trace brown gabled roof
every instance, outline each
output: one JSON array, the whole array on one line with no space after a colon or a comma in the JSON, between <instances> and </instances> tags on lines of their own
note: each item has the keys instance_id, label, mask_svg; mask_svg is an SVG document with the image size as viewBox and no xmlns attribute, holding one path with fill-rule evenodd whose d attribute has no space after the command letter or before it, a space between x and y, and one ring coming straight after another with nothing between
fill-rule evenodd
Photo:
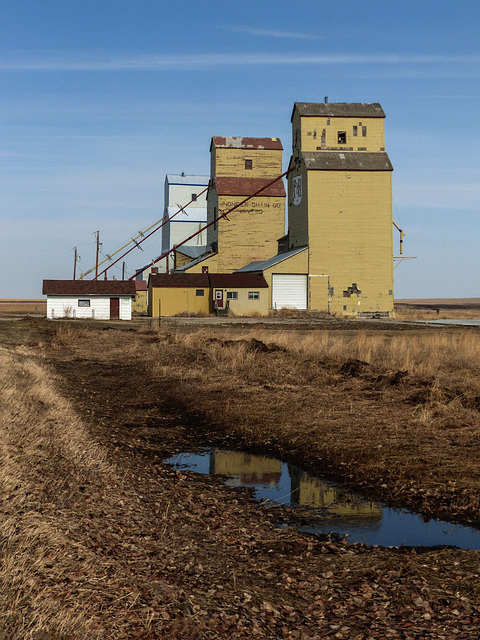
<instances>
[{"instance_id":1,"label":"brown gabled roof","mask_svg":"<svg viewBox=\"0 0 480 640\"><path fill-rule=\"evenodd\" d=\"M151 274L149 278L149 283L154 287L179 288L209 288L210 284L209 279L207 274L199 273L171 273L169 274Z\"/></svg>"},{"instance_id":2,"label":"brown gabled roof","mask_svg":"<svg viewBox=\"0 0 480 640\"><path fill-rule=\"evenodd\" d=\"M393 167L386 152L302 152L303 159L308 170L320 170L325 171L329 170L333 171L337 170L342 171L393 171Z\"/></svg>"},{"instance_id":3,"label":"brown gabled roof","mask_svg":"<svg viewBox=\"0 0 480 640\"><path fill-rule=\"evenodd\" d=\"M265 185L269 184L274 179L254 178L218 177L215 180L215 184L218 195L239 196L248 196L254 194ZM259 197L278 196L286 196L283 180L281 179L268 187L259 194Z\"/></svg>"},{"instance_id":4,"label":"brown gabled roof","mask_svg":"<svg viewBox=\"0 0 480 640\"><path fill-rule=\"evenodd\" d=\"M259 149L262 150L283 150L282 144L279 138L264 138L242 137L228 137L214 136L212 138L210 150L213 146L223 148Z\"/></svg>"},{"instance_id":5,"label":"brown gabled roof","mask_svg":"<svg viewBox=\"0 0 480 640\"><path fill-rule=\"evenodd\" d=\"M292 114L292 118L296 109L302 117L313 117L317 116L328 117L344 117L367 118L385 118L385 114L382 107L379 103L315 103L295 102Z\"/></svg>"},{"instance_id":6,"label":"brown gabled roof","mask_svg":"<svg viewBox=\"0 0 480 640\"><path fill-rule=\"evenodd\" d=\"M269 287L263 276L259 274L249 273L238 273L216 274L213 273L208 275L212 287L221 288L244 288L255 289Z\"/></svg>"},{"instance_id":7,"label":"brown gabled roof","mask_svg":"<svg viewBox=\"0 0 480 640\"><path fill-rule=\"evenodd\" d=\"M102 295L125 296L135 296L135 281L99 280L43 280L43 295Z\"/></svg>"},{"instance_id":8,"label":"brown gabled roof","mask_svg":"<svg viewBox=\"0 0 480 640\"><path fill-rule=\"evenodd\" d=\"M135 287L136 291L147 291L148 287L147 285L147 281L143 280L135 280Z\"/></svg>"}]
</instances>

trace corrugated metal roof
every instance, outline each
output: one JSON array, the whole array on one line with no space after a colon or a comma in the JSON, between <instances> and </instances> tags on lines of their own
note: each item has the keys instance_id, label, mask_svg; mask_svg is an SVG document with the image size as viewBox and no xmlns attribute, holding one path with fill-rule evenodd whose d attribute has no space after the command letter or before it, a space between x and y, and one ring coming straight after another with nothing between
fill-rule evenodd
<instances>
[{"instance_id":1,"label":"corrugated metal roof","mask_svg":"<svg viewBox=\"0 0 480 640\"><path fill-rule=\"evenodd\" d=\"M234 273L241 273L258 272L266 270L266 269L282 262L302 252L303 251L307 250L307 247L303 247L295 249L273 256L273 257L263 261L258 261L250 263L239 269Z\"/></svg>"},{"instance_id":2,"label":"corrugated metal roof","mask_svg":"<svg viewBox=\"0 0 480 640\"><path fill-rule=\"evenodd\" d=\"M135 281L99 280L43 280L43 294L50 295L120 295L135 295Z\"/></svg>"},{"instance_id":3,"label":"corrugated metal roof","mask_svg":"<svg viewBox=\"0 0 480 640\"><path fill-rule=\"evenodd\" d=\"M269 183L273 179L253 178L219 177L215 178L215 185L218 195L226 195L233 196L237 195L246 196L254 194L265 185ZM271 185L259 194L259 197L278 196L286 196L283 180L279 180Z\"/></svg>"},{"instance_id":4,"label":"corrugated metal roof","mask_svg":"<svg viewBox=\"0 0 480 640\"><path fill-rule=\"evenodd\" d=\"M260 274L244 273L238 273L216 274L208 274L208 276L212 287L221 288L263 288L268 287L268 285L264 278Z\"/></svg>"},{"instance_id":5,"label":"corrugated metal roof","mask_svg":"<svg viewBox=\"0 0 480 640\"><path fill-rule=\"evenodd\" d=\"M166 174L166 181L170 184L176 184L193 185L204 186L204 187L208 186L210 176L202 175L196 175L174 174Z\"/></svg>"},{"instance_id":6,"label":"corrugated metal roof","mask_svg":"<svg viewBox=\"0 0 480 640\"><path fill-rule=\"evenodd\" d=\"M279 138L265 138L243 137L228 137L214 136L212 139L211 146L223 148L261 149L274 150L283 150L282 144Z\"/></svg>"},{"instance_id":7,"label":"corrugated metal roof","mask_svg":"<svg viewBox=\"0 0 480 640\"><path fill-rule=\"evenodd\" d=\"M379 103L317 103L295 102L292 117L296 109L301 116L312 117L316 116L329 117L347 117L370 118L385 118L385 114L382 107Z\"/></svg>"},{"instance_id":8,"label":"corrugated metal roof","mask_svg":"<svg viewBox=\"0 0 480 640\"><path fill-rule=\"evenodd\" d=\"M366 171L393 171L393 167L386 152L302 152L303 159L308 170L317 170Z\"/></svg>"},{"instance_id":9,"label":"corrugated metal roof","mask_svg":"<svg viewBox=\"0 0 480 640\"><path fill-rule=\"evenodd\" d=\"M196 246L184 245L175 251L177 252L191 258L192 260L204 255L207 251L207 246Z\"/></svg>"},{"instance_id":10,"label":"corrugated metal roof","mask_svg":"<svg viewBox=\"0 0 480 640\"><path fill-rule=\"evenodd\" d=\"M210 288L210 283L207 274L199 273L171 273L167 274L152 274L149 278L149 282L153 287L176 288Z\"/></svg>"},{"instance_id":11,"label":"corrugated metal roof","mask_svg":"<svg viewBox=\"0 0 480 640\"><path fill-rule=\"evenodd\" d=\"M176 269L175 270L176 273L182 273L191 268L201 263L214 255L218 252L211 252L206 254L199 257L185 265Z\"/></svg>"}]
</instances>

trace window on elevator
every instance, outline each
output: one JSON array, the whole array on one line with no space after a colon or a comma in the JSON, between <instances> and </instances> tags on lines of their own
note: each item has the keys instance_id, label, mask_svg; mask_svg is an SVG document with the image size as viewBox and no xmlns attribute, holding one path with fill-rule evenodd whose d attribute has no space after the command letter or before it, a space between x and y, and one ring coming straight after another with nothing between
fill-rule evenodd
<instances>
[{"instance_id":1,"label":"window on elevator","mask_svg":"<svg viewBox=\"0 0 480 640\"><path fill-rule=\"evenodd\" d=\"M252 170L253 166L253 160L251 159L245 159L245 170Z\"/></svg>"},{"instance_id":2,"label":"window on elevator","mask_svg":"<svg viewBox=\"0 0 480 640\"><path fill-rule=\"evenodd\" d=\"M346 144L347 137L346 135L346 131L338 131L338 144Z\"/></svg>"}]
</instances>

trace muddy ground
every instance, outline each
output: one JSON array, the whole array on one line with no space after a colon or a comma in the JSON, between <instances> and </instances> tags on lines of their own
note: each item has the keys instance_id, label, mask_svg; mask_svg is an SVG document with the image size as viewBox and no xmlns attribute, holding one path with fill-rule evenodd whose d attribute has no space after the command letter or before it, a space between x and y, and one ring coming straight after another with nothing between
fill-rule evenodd
<instances>
[{"instance_id":1,"label":"muddy ground","mask_svg":"<svg viewBox=\"0 0 480 640\"><path fill-rule=\"evenodd\" d=\"M285 435L276 440L271 431L241 432L230 416L210 411L214 398L224 398L225 389L212 377L208 391L202 392L201 374L183 379L169 374L172 364L186 369L190 358L200 372L209 351L175 350L175 335L199 330L202 320L176 321L163 326L161 334L135 324L100 324L83 328L79 323L59 336L58 329L71 326L67 323L27 319L0 325L0 344L11 352L24 347L55 377L55 384L86 425L93 441L100 444L125 480L125 495L108 501L100 487L82 488L67 506L74 537L101 561L109 559L116 579L119 603L106 608L104 621L94 607L95 629L110 629L102 637L158 639L272 638L337 638L341 639L418 638L474 638L480 635L480 553L452 548L383 548L321 539L277 527L276 510L265 510L250 501L248 492L223 486L221 479L173 470L161 461L178 450L192 450L208 442L283 455L284 459L300 462L309 445L295 446ZM309 466L386 499L394 486L397 503L425 505L418 496L432 489L430 476L399 491L406 478L386 484L385 468L378 467L378 478L361 457L344 473L332 449L326 469L315 468L320 456L310 456ZM344 386L328 397L340 406L347 387L376 404L379 412L389 412L387 402L399 402L414 390L390 381L381 391L372 384L372 371L367 371L365 380L345 373ZM420 332L428 329L400 323L325 321L324 329L355 332L360 328L388 332ZM60 634L55 615L44 623L41 636L33 624L30 636L44 639L81 638L74 629ZM214 338L221 349L251 324L238 321L233 326L218 322ZM295 318L272 324L272 329L306 332L314 329L308 321ZM3 615L6 638L21 637L10 617ZM252 408L259 409L264 391L251 383ZM90 579L81 557L71 581ZM445 516L454 511L443 498L429 503ZM457 519L480 522L471 507L460 513L455 505ZM263 357L278 358L278 367L288 370L288 355L280 351ZM159 367L154 368L147 355L152 344L159 349ZM98 601L111 596L99 580L96 589ZM58 590L60 600L73 587L63 583ZM128 595L129 606L123 610L120 600ZM56 474L46 461L45 474ZM294 387L294 381L286 379L285 386Z\"/></svg>"}]
</instances>

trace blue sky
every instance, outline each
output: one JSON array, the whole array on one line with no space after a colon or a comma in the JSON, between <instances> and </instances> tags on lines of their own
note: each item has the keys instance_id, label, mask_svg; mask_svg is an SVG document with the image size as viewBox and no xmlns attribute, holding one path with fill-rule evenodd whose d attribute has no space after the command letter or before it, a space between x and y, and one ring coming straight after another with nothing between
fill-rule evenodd
<instances>
[{"instance_id":1,"label":"blue sky","mask_svg":"<svg viewBox=\"0 0 480 640\"><path fill-rule=\"evenodd\" d=\"M294 101L380 102L386 113L386 148L394 167L394 219L406 231L404 254L418 259L405 261L395 269L395 297L480 297L479 217L480 201L480 129L478 122L480 91L479 0L394 0L304 0L300 4L278 0L160 2L152 0L3 0L0 11L0 297L40 297L42 278L72 278L75 245L82 259L77 267L83 272L95 265L95 232L99 229L103 253L110 253L162 216L165 173L209 174L209 147L211 135L281 137L286 167L291 147L291 114ZM153 237L127 259L127 275L160 253L160 238ZM121 277L120 265L108 273ZM397 256L399 235L394 235Z\"/></svg>"}]
</instances>

